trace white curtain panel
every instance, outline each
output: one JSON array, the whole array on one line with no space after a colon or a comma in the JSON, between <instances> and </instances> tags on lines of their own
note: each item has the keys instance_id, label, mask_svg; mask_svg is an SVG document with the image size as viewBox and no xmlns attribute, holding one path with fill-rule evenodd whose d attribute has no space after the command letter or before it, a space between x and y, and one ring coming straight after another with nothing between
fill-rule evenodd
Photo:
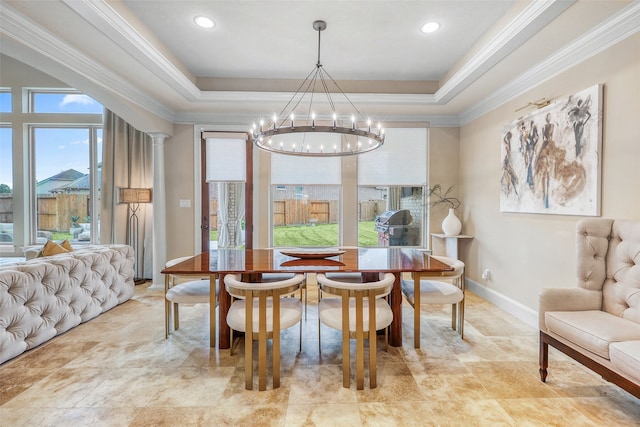
<instances>
[{"instance_id":1,"label":"white curtain panel","mask_svg":"<svg viewBox=\"0 0 640 427\"><path fill-rule=\"evenodd\" d=\"M218 248L226 248L231 247L229 228L229 183L223 182L217 182L218 204Z\"/></svg>"},{"instance_id":2,"label":"white curtain panel","mask_svg":"<svg viewBox=\"0 0 640 427\"><path fill-rule=\"evenodd\" d=\"M242 220L244 219L245 211L245 184L240 182L233 183L236 193L236 200L243 201L243 203L235 203L235 228L236 246L240 246L244 243L244 239L242 238L244 231L242 225Z\"/></svg>"}]
</instances>

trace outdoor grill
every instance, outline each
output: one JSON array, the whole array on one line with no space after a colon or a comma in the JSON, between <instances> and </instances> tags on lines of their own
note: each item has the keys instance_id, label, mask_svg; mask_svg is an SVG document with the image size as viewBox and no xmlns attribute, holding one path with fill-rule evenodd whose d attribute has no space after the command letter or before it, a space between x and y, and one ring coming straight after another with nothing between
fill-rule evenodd
<instances>
[{"instance_id":1,"label":"outdoor grill","mask_svg":"<svg viewBox=\"0 0 640 427\"><path fill-rule=\"evenodd\" d=\"M413 221L409 210L390 210L384 212L376 219L374 228L378 233L378 246L408 246L413 244L413 233L410 233L408 225Z\"/></svg>"}]
</instances>

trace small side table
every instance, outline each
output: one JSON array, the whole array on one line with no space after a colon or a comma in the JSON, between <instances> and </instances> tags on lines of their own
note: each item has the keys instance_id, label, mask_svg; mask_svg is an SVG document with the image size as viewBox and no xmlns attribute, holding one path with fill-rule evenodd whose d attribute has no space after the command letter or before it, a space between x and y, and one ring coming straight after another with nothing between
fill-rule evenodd
<instances>
[{"instance_id":1,"label":"small side table","mask_svg":"<svg viewBox=\"0 0 640 427\"><path fill-rule=\"evenodd\" d=\"M445 246L445 255L450 258L459 259L459 250L458 252L459 241L465 239L473 239L473 236L467 235L462 235L450 236L440 233L431 233L433 238L443 239Z\"/></svg>"}]
</instances>

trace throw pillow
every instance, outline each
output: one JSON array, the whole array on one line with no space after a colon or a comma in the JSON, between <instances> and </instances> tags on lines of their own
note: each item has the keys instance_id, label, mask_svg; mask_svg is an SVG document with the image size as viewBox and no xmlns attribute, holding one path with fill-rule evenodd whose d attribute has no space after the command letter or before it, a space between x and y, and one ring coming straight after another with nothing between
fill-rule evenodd
<instances>
[{"instance_id":1,"label":"throw pillow","mask_svg":"<svg viewBox=\"0 0 640 427\"><path fill-rule=\"evenodd\" d=\"M42 250L42 255L40 255L44 257L46 256L50 256L63 253L68 253L69 251L60 245L50 240L48 240L44 246Z\"/></svg>"},{"instance_id":2,"label":"throw pillow","mask_svg":"<svg viewBox=\"0 0 640 427\"><path fill-rule=\"evenodd\" d=\"M69 239L65 239L60 245L61 247L65 249L69 252L73 251L73 248L68 240Z\"/></svg>"}]
</instances>

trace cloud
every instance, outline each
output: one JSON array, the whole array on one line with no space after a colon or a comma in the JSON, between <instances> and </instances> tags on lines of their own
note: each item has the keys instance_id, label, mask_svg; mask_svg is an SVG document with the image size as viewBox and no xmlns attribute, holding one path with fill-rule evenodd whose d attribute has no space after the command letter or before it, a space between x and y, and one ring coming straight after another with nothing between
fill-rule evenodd
<instances>
[{"instance_id":1,"label":"cloud","mask_svg":"<svg viewBox=\"0 0 640 427\"><path fill-rule=\"evenodd\" d=\"M87 105L96 104L96 101L86 95L82 94L69 94L64 96L60 106L65 106L69 104L76 104Z\"/></svg>"},{"instance_id":2,"label":"cloud","mask_svg":"<svg viewBox=\"0 0 640 427\"><path fill-rule=\"evenodd\" d=\"M89 140L87 139L83 139L85 140L81 140L71 141L70 143L71 145L75 145L82 144L87 145L89 144Z\"/></svg>"},{"instance_id":3,"label":"cloud","mask_svg":"<svg viewBox=\"0 0 640 427\"><path fill-rule=\"evenodd\" d=\"M61 145L63 144L59 145L56 147L60 150L61 150L65 149L65 145Z\"/></svg>"}]
</instances>

